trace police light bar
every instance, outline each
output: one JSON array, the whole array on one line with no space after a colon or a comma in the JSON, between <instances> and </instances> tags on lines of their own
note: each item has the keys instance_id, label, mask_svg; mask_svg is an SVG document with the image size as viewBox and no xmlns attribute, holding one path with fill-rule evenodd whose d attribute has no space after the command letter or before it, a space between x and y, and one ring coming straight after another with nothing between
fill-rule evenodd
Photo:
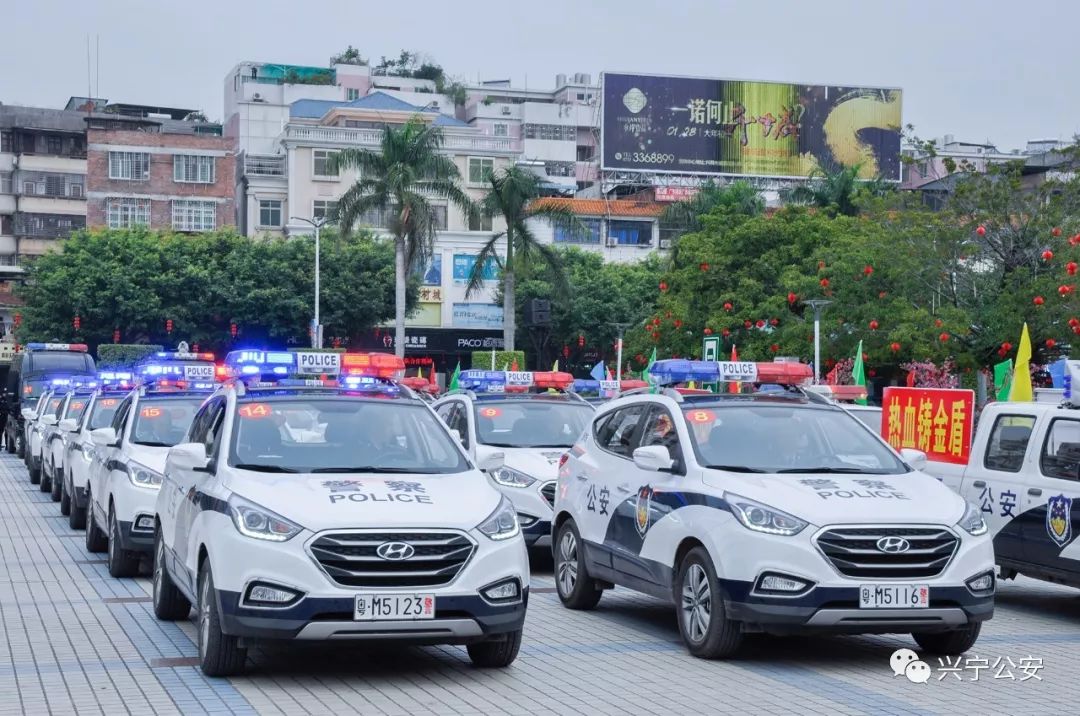
<instances>
[{"instance_id":1,"label":"police light bar","mask_svg":"<svg viewBox=\"0 0 1080 716\"><path fill-rule=\"evenodd\" d=\"M1080 395L1077 394L1077 389L1080 389L1080 361L1074 360L1067 360L1066 367L1063 378L1063 389L1062 394L1063 402L1071 407L1075 408L1080 407Z\"/></svg>"},{"instance_id":2,"label":"police light bar","mask_svg":"<svg viewBox=\"0 0 1080 716\"><path fill-rule=\"evenodd\" d=\"M418 376L405 377L400 381L402 385L414 390L424 390L431 386L428 379Z\"/></svg>"},{"instance_id":3,"label":"police light bar","mask_svg":"<svg viewBox=\"0 0 1080 716\"><path fill-rule=\"evenodd\" d=\"M858 400L865 400L868 396L867 390L864 386L852 385L809 385L806 389L832 399L839 402L850 402Z\"/></svg>"},{"instance_id":4,"label":"police light bar","mask_svg":"<svg viewBox=\"0 0 1080 716\"><path fill-rule=\"evenodd\" d=\"M573 392L599 392L600 388L600 381L588 379L574 379L572 386Z\"/></svg>"},{"instance_id":5,"label":"police light bar","mask_svg":"<svg viewBox=\"0 0 1080 716\"><path fill-rule=\"evenodd\" d=\"M491 371L471 369L460 373L458 383L462 388L470 389L476 392L499 393L505 392L507 380L507 373L502 371Z\"/></svg>"},{"instance_id":6,"label":"police light bar","mask_svg":"<svg viewBox=\"0 0 1080 716\"><path fill-rule=\"evenodd\" d=\"M375 352L376 353L348 353L340 354L341 368L342 373L347 376L368 376L396 380L400 380L404 377L405 365L403 359L395 355Z\"/></svg>"},{"instance_id":7,"label":"police light bar","mask_svg":"<svg viewBox=\"0 0 1080 716\"><path fill-rule=\"evenodd\" d=\"M665 359L654 362L648 371L657 385L667 385L691 382L718 382L721 378L721 373L718 362L712 361L702 361L683 359Z\"/></svg>"},{"instance_id":8,"label":"police light bar","mask_svg":"<svg viewBox=\"0 0 1080 716\"><path fill-rule=\"evenodd\" d=\"M229 352L226 356L224 365L214 367L214 373L218 378L232 376L246 377L259 376L265 374L284 377L293 373L295 368L295 355L288 352L245 349Z\"/></svg>"},{"instance_id":9,"label":"police light bar","mask_svg":"<svg viewBox=\"0 0 1080 716\"><path fill-rule=\"evenodd\" d=\"M25 348L29 351L62 351L87 352L89 347L85 344L51 343L34 342L26 344Z\"/></svg>"},{"instance_id":10,"label":"police light bar","mask_svg":"<svg viewBox=\"0 0 1080 716\"><path fill-rule=\"evenodd\" d=\"M635 379L623 379L619 384L622 390L627 391L625 390L639 389L648 387L648 383L646 381Z\"/></svg>"},{"instance_id":11,"label":"police light bar","mask_svg":"<svg viewBox=\"0 0 1080 716\"><path fill-rule=\"evenodd\" d=\"M214 361L216 356L211 352L201 352L197 353L193 352L159 351L154 354L155 358L163 360L192 361Z\"/></svg>"},{"instance_id":12,"label":"police light bar","mask_svg":"<svg viewBox=\"0 0 1080 716\"><path fill-rule=\"evenodd\" d=\"M808 364L793 362L772 362L770 363L756 363L758 376L756 382L783 385L802 385L808 383L813 377L812 367Z\"/></svg>"},{"instance_id":13,"label":"police light bar","mask_svg":"<svg viewBox=\"0 0 1080 716\"><path fill-rule=\"evenodd\" d=\"M531 375L533 376L532 385L537 388L544 389L552 389L565 390L569 388L574 381L572 374L564 372L550 371L543 372L535 372Z\"/></svg>"}]
</instances>

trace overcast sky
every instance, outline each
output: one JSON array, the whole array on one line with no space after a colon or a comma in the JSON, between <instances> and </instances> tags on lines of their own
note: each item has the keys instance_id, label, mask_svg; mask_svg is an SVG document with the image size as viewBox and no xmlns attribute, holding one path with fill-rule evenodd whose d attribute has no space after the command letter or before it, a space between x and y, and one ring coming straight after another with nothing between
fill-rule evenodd
<instances>
[{"instance_id":1,"label":"overcast sky","mask_svg":"<svg viewBox=\"0 0 1080 716\"><path fill-rule=\"evenodd\" d=\"M326 66L329 56L351 44L368 57L397 54L402 47L429 54L452 75L469 80L507 78L534 88L552 88L556 73L622 71L903 88L904 117L924 138L951 134L970 141L992 140L1002 149L1019 148L1032 138L1070 139L1080 128L1080 54L1065 42L1080 21L1080 2L1061 0L1016 3L1003 0L815 0L669 0L659 3L649 0L497 0L374 2L364 0L229 0L181 2L154 0L11 0L3 12L4 33L0 46L0 102L55 107L87 91L86 35L100 36L100 95L111 100L203 109L211 119L222 119L224 74L241 59Z\"/></svg>"}]
</instances>

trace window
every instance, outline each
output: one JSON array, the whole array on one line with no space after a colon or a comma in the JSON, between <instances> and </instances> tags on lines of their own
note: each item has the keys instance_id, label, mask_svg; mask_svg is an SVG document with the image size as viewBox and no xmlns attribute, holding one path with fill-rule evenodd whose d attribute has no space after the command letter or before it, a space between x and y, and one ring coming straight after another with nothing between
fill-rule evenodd
<instances>
[{"instance_id":1,"label":"window","mask_svg":"<svg viewBox=\"0 0 1080 716\"><path fill-rule=\"evenodd\" d=\"M128 228L139 225L149 226L151 222L151 202L147 199L119 198L109 198L106 204L106 218L108 227L114 229Z\"/></svg>"},{"instance_id":2,"label":"window","mask_svg":"<svg viewBox=\"0 0 1080 716\"><path fill-rule=\"evenodd\" d=\"M346 101L353 101L359 99L359 89L351 88L346 88Z\"/></svg>"},{"instance_id":3,"label":"window","mask_svg":"<svg viewBox=\"0 0 1080 716\"><path fill-rule=\"evenodd\" d=\"M47 176L45 179L45 194L49 196L66 196L66 179L62 176Z\"/></svg>"},{"instance_id":4,"label":"window","mask_svg":"<svg viewBox=\"0 0 1080 716\"><path fill-rule=\"evenodd\" d=\"M0 173L0 193L9 194L13 192L13 184L12 180L13 174L9 172Z\"/></svg>"},{"instance_id":5,"label":"window","mask_svg":"<svg viewBox=\"0 0 1080 716\"><path fill-rule=\"evenodd\" d=\"M620 245L650 246L652 237L652 223L637 221L623 221L611 220L608 225L608 236L610 241Z\"/></svg>"},{"instance_id":6,"label":"window","mask_svg":"<svg viewBox=\"0 0 1080 716\"><path fill-rule=\"evenodd\" d=\"M215 157L192 155L174 155L174 182L203 183L213 183L215 179Z\"/></svg>"},{"instance_id":7,"label":"window","mask_svg":"<svg viewBox=\"0 0 1080 716\"><path fill-rule=\"evenodd\" d=\"M0 132L0 151L5 152L13 152L13 136L11 132Z\"/></svg>"},{"instance_id":8,"label":"window","mask_svg":"<svg viewBox=\"0 0 1080 716\"><path fill-rule=\"evenodd\" d=\"M576 141L576 127L571 126L544 124L525 124L523 128L523 134L526 139L554 140L559 141Z\"/></svg>"},{"instance_id":9,"label":"window","mask_svg":"<svg viewBox=\"0 0 1080 716\"><path fill-rule=\"evenodd\" d=\"M996 419L988 443L984 463L985 469L1013 472L1020 471L1035 422L1035 418L1031 416L1015 415L1001 415Z\"/></svg>"},{"instance_id":10,"label":"window","mask_svg":"<svg viewBox=\"0 0 1080 716\"><path fill-rule=\"evenodd\" d=\"M150 155L146 153L132 152L121 152L109 151L109 178L119 180L131 180L136 181L147 180L149 176Z\"/></svg>"},{"instance_id":11,"label":"window","mask_svg":"<svg viewBox=\"0 0 1080 716\"><path fill-rule=\"evenodd\" d=\"M279 200L259 200L259 220L258 225L268 227L277 227L281 226L282 220L282 202Z\"/></svg>"},{"instance_id":12,"label":"window","mask_svg":"<svg viewBox=\"0 0 1080 716\"><path fill-rule=\"evenodd\" d=\"M638 424L644 415L646 406L642 404L615 411L596 428L595 438L599 446L605 450L627 458L631 457L635 445L633 442Z\"/></svg>"},{"instance_id":13,"label":"window","mask_svg":"<svg viewBox=\"0 0 1080 716\"><path fill-rule=\"evenodd\" d=\"M37 186L35 182L29 181L24 181L23 184L23 189L22 194L26 196L32 196L37 194Z\"/></svg>"},{"instance_id":14,"label":"window","mask_svg":"<svg viewBox=\"0 0 1080 716\"><path fill-rule=\"evenodd\" d=\"M330 158L338 153L337 152L326 150L313 150L313 176L317 178L338 178L338 172L330 166Z\"/></svg>"},{"instance_id":15,"label":"window","mask_svg":"<svg viewBox=\"0 0 1080 716\"><path fill-rule=\"evenodd\" d=\"M71 184L69 188L69 196L72 198L83 198L83 184Z\"/></svg>"},{"instance_id":16,"label":"window","mask_svg":"<svg viewBox=\"0 0 1080 716\"><path fill-rule=\"evenodd\" d=\"M216 203L212 201L188 200L172 200L172 221L173 229L179 231L206 231L213 230L216 225Z\"/></svg>"},{"instance_id":17,"label":"window","mask_svg":"<svg viewBox=\"0 0 1080 716\"><path fill-rule=\"evenodd\" d=\"M483 231L488 232L492 230L492 217L488 216L477 216L469 218L469 231Z\"/></svg>"},{"instance_id":18,"label":"window","mask_svg":"<svg viewBox=\"0 0 1080 716\"><path fill-rule=\"evenodd\" d=\"M494 169L494 160L489 158L468 157L468 182L471 184L481 184L487 181L488 177Z\"/></svg>"},{"instance_id":19,"label":"window","mask_svg":"<svg viewBox=\"0 0 1080 716\"><path fill-rule=\"evenodd\" d=\"M46 137L46 153L56 155L62 154L63 149L63 143L62 138L53 136Z\"/></svg>"},{"instance_id":20,"label":"window","mask_svg":"<svg viewBox=\"0 0 1080 716\"><path fill-rule=\"evenodd\" d=\"M583 162L592 161L595 153L595 148L591 146L585 146L579 145L576 149L576 161Z\"/></svg>"},{"instance_id":21,"label":"window","mask_svg":"<svg viewBox=\"0 0 1080 716\"><path fill-rule=\"evenodd\" d=\"M1057 418L1052 421L1040 458L1040 469L1044 476L1075 481L1080 480L1080 421L1068 419Z\"/></svg>"},{"instance_id":22,"label":"window","mask_svg":"<svg viewBox=\"0 0 1080 716\"><path fill-rule=\"evenodd\" d=\"M315 200L313 203L313 209L312 213L313 219L317 219L324 218L328 221L336 221L338 214L338 202L327 200Z\"/></svg>"},{"instance_id":23,"label":"window","mask_svg":"<svg viewBox=\"0 0 1080 716\"><path fill-rule=\"evenodd\" d=\"M597 218L587 218L578 220L583 226L576 230L563 226L554 226L554 241L557 243L569 243L596 244L600 243L601 225L601 219Z\"/></svg>"},{"instance_id":24,"label":"window","mask_svg":"<svg viewBox=\"0 0 1080 716\"><path fill-rule=\"evenodd\" d=\"M465 448L469 448L469 437L467 419L467 411L464 405L459 401L453 401L440 407L438 411L438 415L446 424L449 429L458 431L461 438L462 443Z\"/></svg>"},{"instance_id":25,"label":"window","mask_svg":"<svg viewBox=\"0 0 1080 716\"><path fill-rule=\"evenodd\" d=\"M653 407L645 423L640 441L640 446L661 446L667 448L670 457L676 461L676 465L681 465L682 453L677 430L674 420L668 411L661 407Z\"/></svg>"},{"instance_id":26,"label":"window","mask_svg":"<svg viewBox=\"0 0 1080 716\"><path fill-rule=\"evenodd\" d=\"M505 123L495 123L493 128L493 132L494 136L499 137L508 137L508 125Z\"/></svg>"}]
</instances>

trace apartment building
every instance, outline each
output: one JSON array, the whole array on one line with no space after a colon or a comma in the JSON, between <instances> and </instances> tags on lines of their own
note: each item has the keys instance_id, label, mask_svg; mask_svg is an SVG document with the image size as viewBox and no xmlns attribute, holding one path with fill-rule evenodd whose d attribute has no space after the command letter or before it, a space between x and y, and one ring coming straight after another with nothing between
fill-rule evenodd
<instances>
[{"instance_id":1,"label":"apartment building","mask_svg":"<svg viewBox=\"0 0 1080 716\"><path fill-rule=\"evenodd\" d=\"M166 229L183 232L208 231L235 224L236 151L234 138L223 138L221 125L190 119L195 113L190 110L125 105L123 111L91 114L84 118L87 131L87 225L118 229L140 225L155 229Z\"/></svg>"}]
</instances>

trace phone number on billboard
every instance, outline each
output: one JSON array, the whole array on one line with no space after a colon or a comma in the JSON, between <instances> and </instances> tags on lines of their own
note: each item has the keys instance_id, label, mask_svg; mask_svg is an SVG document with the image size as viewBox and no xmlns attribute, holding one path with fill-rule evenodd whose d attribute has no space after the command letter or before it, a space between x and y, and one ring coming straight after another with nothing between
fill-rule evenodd
<instances>
[{"instance_id":1,"label":"phone number on billboard","mask_svg":"<svg viewBox=\"0 0 1080 716\"><path fill-rule=\"evenodd\" d=\"M635 153L615 153L616 160L638 163L653 164L675 163L675 155L668 153Z\"/></svg>"}]
</instances>

